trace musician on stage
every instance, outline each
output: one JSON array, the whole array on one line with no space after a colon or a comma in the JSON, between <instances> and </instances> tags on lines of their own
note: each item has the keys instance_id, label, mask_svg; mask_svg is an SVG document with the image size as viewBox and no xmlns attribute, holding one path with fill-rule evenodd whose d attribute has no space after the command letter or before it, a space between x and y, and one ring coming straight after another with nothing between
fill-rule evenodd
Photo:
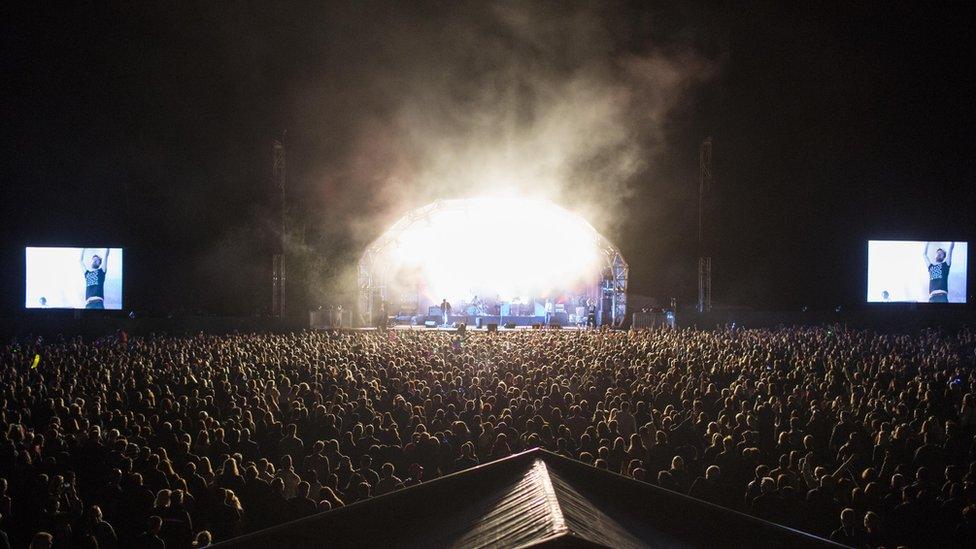
<instances>
[{"instance_id":1,"label":"musician on stage","mask_svg":"<svg viewBox=\"0 0 976 549\"><path fill-rule=\"evenodd\" d=\"M471 306L472 304L475 320L475 325L480 327L480 317L485 314L484 310L485 306L484 301L480 299L476 294L472 299Z\"/></svg>"},{"instance_id":2,"label":"musician on stage","mask_svg":"<svg viewBox=\"0 0 976 549\"><path fill-rule=\"evenodd\" d=\"M386 300L381 300L379 313L379 317L377 320L377 326L381 331L384 330L388 327L389 319L388 308L388 304Z\"/></svg>"},{"instance_id":3,"label":"musician on stage","mask_svg":"<svg viewBox=\"0 0 976 549\"><path fill-rule=\"evenodd\" d=\"M341 304L335 304L332 308L332 328L338 329L342 329L343 317L343 312Z\"/></svg>"},{"instance_id":4,"label":"musician on stage","mask_svg":"<svg viewBox=\"0 0 976 549\"><path fill-rule=\"evenodd\" d=\"M450 313L452 308L450 303L446 299L443 299L440 307L442 312L443 318L443 327L448 325Z\"/></svg>"},{"instance_id":5,"label":"musician on stage","mask_svg":"<svg viewBox=\"0 0 976 549\"><path fill-rule=\"evenodd\" d=\"M583 325L585 320L586 308L587 302L586 298L581 294L576 300L575 314L576 318L576 326L579 327Z\"/></svg>"}]
</instances>

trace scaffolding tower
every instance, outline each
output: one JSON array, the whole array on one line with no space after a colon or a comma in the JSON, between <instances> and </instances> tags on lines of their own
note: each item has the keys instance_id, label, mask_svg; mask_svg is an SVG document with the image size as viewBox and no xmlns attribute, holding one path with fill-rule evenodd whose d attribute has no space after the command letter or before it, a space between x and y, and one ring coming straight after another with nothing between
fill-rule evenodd
<instances>
[{"instance_id":1,"label":"scaffolding tower","mask_svg":"<svg viewBox=\"0 0 976 549\"><path fill-rule=\"evenodd\" d=\"M701 313L710 311L712 307L712 259L710 253L710 246L706 240L712 235L706 235L705 226L705 219L708 200L712 183L712 140L709 136L702 143L700 149L699 189L698 212L698 248L699 252L698 273L698 297L697 310Z\"/></svg>"},{"instance_id":2,"label":"scaffolding tower","mask_svg":"<svg viewBox=\"0 0 976 549\"><path fill-rule=\"evenodd\" d=\"M272 261L272 317L279 320L284 316L285 284L285 269L284 260L285 238L285 186L286 166L285 149L283 140L275 139L272 143L272 181L275 187L277 202L277 212L279 216L276 239Z\"/></svg>"}]
</instances>

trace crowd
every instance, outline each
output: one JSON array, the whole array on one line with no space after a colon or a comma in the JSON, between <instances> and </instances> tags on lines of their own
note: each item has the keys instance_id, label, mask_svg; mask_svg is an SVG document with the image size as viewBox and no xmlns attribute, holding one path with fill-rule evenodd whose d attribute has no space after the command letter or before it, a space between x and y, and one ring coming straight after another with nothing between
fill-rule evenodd
<instances>
[{"instance_id":1,"label":"crowd","mask_svg":"<svg viewBox=\"0 0 976 549\"><path fill-rule=\"evenodd\" d=\"M123 337L99 340L14 341L0 350L0 547L197 547L382 494L536 447L856 547L962 545L976 539L976 332L889 334L823 327L765 330L547 331L460 334L418 331Z\"/></svg>"}]
</instances>

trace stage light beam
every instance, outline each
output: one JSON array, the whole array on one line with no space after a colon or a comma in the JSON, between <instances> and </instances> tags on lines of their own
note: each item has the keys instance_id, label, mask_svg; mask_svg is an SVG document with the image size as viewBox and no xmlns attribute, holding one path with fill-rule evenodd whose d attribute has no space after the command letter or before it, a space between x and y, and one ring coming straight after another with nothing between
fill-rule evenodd
<instances>
[{"instance_id":1,"label":"stage light beam","mask_svg":"<svg viewBox=\"0 0 976 549\"><path fill-rule=\"evenodd\" d=\"M482 197L459 200L445 201L446 206L396 229L397 235L385 235L387 244L377 254L375 266L384 274L387 287L407 291L419 291L430 303L445 299L457 302L469 300L474 294L509 300L516 296L545 297L599 282L604 261L599 234L581 217L545 201L507 197Z\"/></svg>"}]
</instances>

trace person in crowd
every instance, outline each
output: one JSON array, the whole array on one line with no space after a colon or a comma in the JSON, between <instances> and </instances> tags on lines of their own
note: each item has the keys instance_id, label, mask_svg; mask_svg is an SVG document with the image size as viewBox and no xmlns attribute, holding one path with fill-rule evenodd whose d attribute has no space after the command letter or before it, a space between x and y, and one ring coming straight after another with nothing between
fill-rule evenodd
<instances>
[{"instance_id":1,"label":"person in crowd","mask_svg":"<svg viewBox=\"0 0 976 549\"><path fill-rule=\"evenodd\" d=\"M10 540L8 534L2 529L0 529L0 549L10 549L11 547ZM2 524L3 515L0 513L0 524Z\"/></svg>"},{"instance_id":2,"label":"person in crowd","mask_svg":"<svg viewBox=\"0 0 976 549\"><path fill-rule=\"evenodd\" d=\"M470 441L466 441L461 448L461 456L456 459L454 465L454 471L461 471L478 465L479 461L475 453L475 445Z\"/></svg>"},{"instance_id":3,"label":"person in crowd","mask_svg":"<svg viewBox=\"0 0 976 549\"><path fill-rule=\"evenodd\" d=\"M339 498L331 487L321 487L319 494L320 501L326 501L329 503L329 507L332 509L344 506L344 502Z\"/></svg>"},{"instance_id":4,"label":"person in crowd","mask_svg":"<svg viewBox=\"0 0 976 549\"><path fill-rule=\"evenodd\" d=\"M853 508L845 508L840 515L841 525L832 532L829 539L842 545L850 547L858 547L862 545L863 533L857 530L856 513Z\"/></svg>"},{"instance_id":5,"label":"person in crowd","mask_svg":"<svg viewBox=\"0 0 976 549\"><path fill-rule=\"evenodd\" d=\"M54 536L48 532L40 531L33 535L33 537L30 542L29 549L52 549L54 542Z\"/></svg>"},{"instance_id":6,"label":"person in crowd","mask_svg":"<svg viewBox=\"0 0 976 549\"><path fill-rule=\"evenodd\" d=\"M284 496L289 499L295 497L298 484L301 482L301 477L294 471L292 463L292 457L286 454L281 459L281 467L277 473L277 478L280 478L284 484Z\"/></svg>"},{"instance_id":7,"label":"person in crowd","mask_svg":"<svg viewBox=\"0 0 976 549\"><path fill-rule=\"evenodd\" d=\"M380 495L394 491L403 487L403 482L394 474L395 468L392 463L385 463L381 468L381 475L379 480L376 485L374 495Z\"/></svg>"},{"instance_id":8,"label":"person in crowd","mask_svg":"<svg viewBox=\"0 0 976 549\"><path fill-rule=\"evenodd\" d=\"M118 546L118 537L113 527L108 522L104 520L101 508L97 505L92 505L89 510L89 527L88 532L96 541L99 549L116 549Z\"/></svg>"},{"instance_id":9,"label":"person in crowd","mask_svg":"<svg viewBox=\"0 0 976 549\"><path fill-rule=\"evenodd\" d=\"M279 452L284 456L288 456L292 461L304 455L304 444L301 439L297 436L297 425L293 424L287 425L285 437L279 443Z\"/></svg>"},{"instance_id":10,"label":"person in crowd","mask_svg":"<svg viewBox=\"0 0 976 549\"><path fill-rule=\"evenodd\" d=\"M212 544L212 537L211 533L207 530L201 530L196 536L193 542L192 546L194 549L207 547Z\"/></svg>"},{"instance_id":11,"label":"person in crowd","mask_svg":"<svg viewBox=\"0 0 976 549\"><path fill-rule=\"evenodd\" d=\"M136 545L141 548L146 549L166 549L166 544L160 536L163 522L161 517L153 515L148 520L147 528L136 540Z\"/></svg>"},{"instance_id":12,"label":"person in crowd","mask_svg":"<svg viewBox=\"0 0 976 549\"><path fill-rule=\"evenodd\" d=\"M215 511L213 520L214 536L218 541L226 540L241 535L243 522L243 507L233 491L228 489L222 489L223 495L222 500Z\"/></svg>"},{"instance_id":13,"label":"person in crowd","mask_svg":"<svg viewBox=\"0 0 976 549\"><path fill-rule=\"evenodd\" d=\"M301 481L296 488L296 496L288 500L289 512L291 517L299 518L311 515L317 512L317 503L309 497L310 485L307 481Z\"/></svg>"},{"instance_id":14,"label":"person in crowd","mask_svg":"<svg viewBox=\"0 0 976 549\"><path fill-rule=\"evenodd\" d=\"M712 465L707 468L704 476L697 478L691 486L689 495L707 501L718 504L722 504L725 493L727 492L720 483L721 473L721 469L716 465Z\"/></svg>"}]
</instances>

